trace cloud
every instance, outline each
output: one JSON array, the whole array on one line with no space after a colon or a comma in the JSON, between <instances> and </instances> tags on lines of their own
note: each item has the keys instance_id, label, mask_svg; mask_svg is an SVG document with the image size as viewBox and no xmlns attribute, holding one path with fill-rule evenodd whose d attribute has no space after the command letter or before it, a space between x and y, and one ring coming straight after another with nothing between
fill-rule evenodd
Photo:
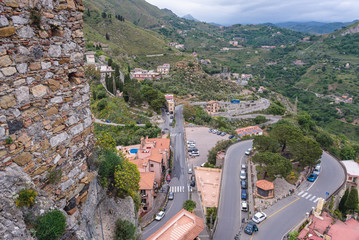
<instances>
[{"instance_id":1,"label":"cloud","mask_svg":"<svg viewBox=\"0 0 359 240\"><path fill-rule=\"evenodd\" d=\"M183 0L179 1L175 0L147 0L148 2L161 8L167 8L171 10L179 16L190 14L197 19L208 22L216 22L221 24L250 23L258 23L271 22L273 23L289 21L318 21L322 22L351 21L357 19L359 10L359 1L355 0L345 0L341 1L333 0L280 0L227 0Z\"/></svg>"}]
</instances>

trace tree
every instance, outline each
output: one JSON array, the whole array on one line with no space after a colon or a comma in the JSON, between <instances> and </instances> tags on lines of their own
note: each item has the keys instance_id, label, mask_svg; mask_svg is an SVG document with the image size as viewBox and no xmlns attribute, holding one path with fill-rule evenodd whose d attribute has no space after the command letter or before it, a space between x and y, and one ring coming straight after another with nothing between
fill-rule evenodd
<instances>
[{"instance_id":1,"label":"tree","mask_svg":"<svg viewBox=\"0 0 359 240\"><path fill-rule=\"evenodd\" d=\"M136 231L136 227L134 224L127 220L118 219L116 223L115 238L115 240L132 240L136 239L136 234L135 236Z\"/></svg>"},{"instance_id":2,"label":"tree","mask_svg":"<svg viewBox=\"0 0 359 240\"><path fill-rule=\"evenodd\" d=\"M354 186L350 192L345 202L345 208L348 210L352 210L353 212L355 208L356 209L358 205L358 191Z\"/></svg>"},{"instance_id":3,"label":"tree","mask_svg":"<svg viewBox=\"0 0 359 240\"><path fill-rule=\"evenodd\" d=\"M106 40L110 40L110 37L108 33L106 33L105 38L106 36Z\"/></svg>"},{"instance_id":4,"label":"tree","mask_svg":"<svg viewBox=\"0 0 359 240\"><path fill-rule=\"evenodd\" d=\"M274 152L272 153L278 152L280 146L278 142L275 138L269 136L259 135L254 137L253 145L259 152L263 152L267 151Z\"/></svg>"},{"instance_id":5,"label":"tree","mask_svg":"<svg viewBox=\"0 0 359 240\"><path fill-rule=\"evenodd\" d=\"M320 133L316 135L316 140L320 145L322 147L325 149L327 149L332 146L334 141L333 140L329 134L325 132L320 132Z\"/></svg>"},{"instance_id":6,"label":"tree","mask_svg":"<svg viewBox=\"0 0 359 240\"><path fill-rule=\"evenodd\" d=\"M121 165L123 161L123 157L118 156L117 154L110 150L106 149L103 153L99 158L101 161L101 163L98 172L101 177L109 178L114 179L114 175L116 168L116 166Z\"/></svg>"},{"instance_id":7,"label":"tree","mask_svg":"<svg viewBox=\"0 0 359 240\"><path fill-rule=\"evenodd\" d=\"M196 202L195 202L191 200L186 200L183 204L183 208L188 211L191 212L195 209L196 205Z\"/></svg>"},{"instance_id":8,"label":"tree","mask_svg":"<svg viewBox=\"0 0 359 240\"><path fill-rule=\"evenodd\" d=\"M318 143L314 140L307 137L302 138L290 140L288 144L290 153L294 154L293 155L294 160L299 162L301 166L308 166L312 167L319 163L319 160L322 154L322 151Z\"/></svg>"},{"instance_id":9,"label":"tree","mask_svg":"<svg viewBox=\"0 0 359 240\"><path fill-rule=\"evenodd\" d=\"M301 112L298 116L298 123L305 132L306 130L306 132L313 129L315 125L315 124L314 120L312 120L310 115L306 112Z\"/></svg>"},{"instance_id":10,"label":"tree","mask_svg":"<svg viewBox=\"0 0 359 240\"><path fill-rule=\"evenodd\" d=\"M91 16L90 9L88 9L87 14L89 17Z\"/></svg>"},{"instance_id":11,"label":"tree","mask_svg":"<svg viewBox=\"0 0 359 240\"><path fill-rule=\"evenodd\" d=\"M102 12L102 18L106 18L107 16L106 12Z\"/></svg>"},{"instance_id":12,"label":"tree","mask_svg":"<svg viewBox=\"0 0 359 240\"><path fill-rule=\"evenodd\" d=\"M58 239L61 237L64 232L66 228L66 218L64 214L59 210L50 210L43 215L38 217L36 224L36 236L39 240Z\"/></svg>"},{"instance_id":13,"label":"tree","mask_svg":"<svg viewBox=\"0 0 359 240\"><path fill-rule=\"evenodd\" d=\"M346 188L345 192L339 203L338 209L344 214L345 214L346 210L345 203L348 197L349 193L349 188Z\"/></svg>"},{"instance_id":14,"label":"tree","mask_svg":"<svg viewBox=\"0 0 359 240\"><path fill-rule=\"evenodd\" d=\"M254 119L254 122L257 124L263 123L267 121L266 117L261 115L258 115L260 116L256 116Z\"/></svg>"},{"instance_id":15,"label":"tree","mask_svg":"<svg viewBox=\"0 0 359 240\"><path fill-rule=\"evenodd\" d=\"M257 154L253 156L253 162L262 164L265 164L265 171L271 176L280 175L283 177L289 176L288 175L292 169L292 165L289 159L283 158L280 154L276 153L266 152L262 152L264 153L257 153Z\"/></svg>"},{"instance_id":16,"label":"tree","mask_svg":"<svg viewBox=\"0 0 359 240\"><path fill-rule=\"evenodd\" d=\"M137 192L139 190L140 174L138 170L136 165L126 160L125 160L122 165L120 165L116 166L115 177L115 185L116 187L119 191L119 196L125 196L130 195Z\"/></svg>"},{"instance_id":17,"label":"tree","mask_svg":"<svg viewBox=\"0 0 359 240\"><path fill-rule=\"evenodd\" d=\"M340 156L342 160L344 160L355 159L357 154L356 155L356 151L350 146L347 146L343 147L340 151Z\"/></svg>"},{"instance_id":18,"label":"tree","mask_svg":"<svg viewBox=\"0 0 359 240\"><path fill-rule=\"evenodd\" d=\"M299 129L293 125L292 125L288 123L277 123L272 129L269 135L277 139L278 141L282 146L282 152L284 152L286 148L287 144L288 141L294 139L299 139L303 137L303 135Z\"/></svg>"},{"instance_id":19,"label":"tree","mask_svg":"<svg viewBox=\"0 0 359 240\"><path fill-rule=\"evenodd\" d=\"M186 121L193 121L194 118L196 114L196 111L194 107L188 103L185 103L183 107L183 116Z\"/></svg>"}]
</instances>

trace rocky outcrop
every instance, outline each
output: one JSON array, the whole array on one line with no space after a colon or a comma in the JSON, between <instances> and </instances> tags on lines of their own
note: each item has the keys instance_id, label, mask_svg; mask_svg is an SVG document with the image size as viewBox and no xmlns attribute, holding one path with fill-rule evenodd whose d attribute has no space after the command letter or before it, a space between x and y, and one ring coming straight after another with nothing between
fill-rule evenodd
<instances>
[{"instance_id":1,"label":"rocky outcrop","mask_svg":"<svg viewBox=\"0 0 359 240\"><path fill-rule=\"evenodd\" d=\"M16 172L14 164L28 182L32 182L36 188L44 192L54 208L66 209L67 214L74 214L81 203L86 200L89 184L95 175L88 171L87 159L91 155L94 142L93 128L92 123L93 119L90 108L90 88L84 77L83 58L84 39L82 30L83 26L82 16L84 8L81 0L1 0L0 5L0 159L0 170L7 178ZM60 171L63 176L57 181L50 184L48 175L52 171ZM17 226L20 230L13 234L14 239L27 239L21 237L25 230L22 226ZM2 216L12 215L17 216L10 208L3 208ZM8 223L6 219L0 219L0 227ZM11 188L7 190L13 194L15 190Z\"/></svg>"},{"instance_id":2,"label":"rocky outcrop","mask_svg":"<svg viewBox=\"0 0 359 240\"><path fill-rule=\"evenodd\" d=\"M350 34L354 34L359 33L359 24L355 25L357 26L351 27L343 32L341 35L344 36Z\"/></svg>"}]
</instances>

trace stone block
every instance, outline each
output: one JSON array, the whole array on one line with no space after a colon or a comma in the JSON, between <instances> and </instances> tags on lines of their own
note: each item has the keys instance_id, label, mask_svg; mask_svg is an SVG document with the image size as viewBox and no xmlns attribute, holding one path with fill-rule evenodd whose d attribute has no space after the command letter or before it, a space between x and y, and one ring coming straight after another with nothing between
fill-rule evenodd
<instances>
[{"instance_id":1,"label":"stone block","mask_svg":"<svg viewBox=\"0 0 359 240\"><path fill-rule=\"evenodd\" d=\"M0 59L0 66L6 67L12 64L12 61L8 55L3 55L5 56L1 56Z\"/></svg>"},{"instance_id":2,"label":"stone block","mask_svg":"<svg viewBox=\"0 0 359 240\"><path fill-rule=\"evenodd\" d=\"M16 105L16 100L14 96L12 95L6 95L0 98L0 107L5 108L3 109L7 109Z\"/></svg>"},{"instance_id":3,"label":"stone block","mask_svg":"<svg viewBox=\"0 0 359 240\"><path fill-rule=\"evenodd\" d=\"M48 90L47 91L47 87L41 84L34 86L31 90L31 91L34 96L35 97L39 98L44 96L46 95Z\"/></svg>"},{"instance_id":4,"label":"stone block","mask_svg":"<svg viewBox=\"0 0 359 240\"><path fill-rule=\"evenodd\" d=\"M84 130L83 125L81 122L80 124L79 124L75 126L70 129L70 133L73 135L76 135L80 133Z\"/></svg>"},{"instance_id":5,"label":"stone block","mask_svg":"<svg viewBox=\"0 0 359 240\"><path fill-rule=\"evenodd\" d=\"M61 184L61 190L64 191L69 187L75 183L73 179L70 179L65 182Z\"/></svg>"},{"instance_id":6,"label":"stone block","mask_svg":"<svg viewBox=\"0 0 359 240\"><path fill-rule=\"evenodd\" d=\"M51 45L48 51L49 56L55 58L60 57L61 53L61 46L55 45Z\"/></svg>"},{"instance_id":7,"label":"stone block","mask_svg":"<svg viewBox=\"0 0 359 240\"><path fill-rule=\"evenodd\" d=\"M51 147L55 147L57 146L68 139L69 137L69 135L65 132L62 133L51 138L50 141Z\"/></svg>"},{"instance_id":8,"label":"stone block","mask_svg":"<svg viewBox=\"0 0 359 240\"><path fill-rule=\"evenodd\" d=\"M77 207L76 207L72 209L65 212L69 215L73 215L77 210Z\"/></svg>"},{"instance_id":9,"label":"stone block","mask_svg":"<svg viewBox=\"0 0 359 240\"><path fill-rule=\"evenodd\" d=\"M48 165L44 166L41 167L36 169L34 173L32 174L33 176L40 175L50 168L50 166Z\"/></svg>"},{"instance_id":10,"label":"stone block","mask_svg":"<svg viewBox=\"0 0 359 240\"><path fill-rule=\"evenodd\" d=\"M63 98L60 96L56 96L58 97L55 97L50 100L52 104L53 103L55 104L63 102Z\"/></svg>"},{"instance_id":11,"label":"stone block","mask_svg":"<svg viewBox=\"0 0 359 240\"><path fill-rule=\"evenodd\" d=\"M18 16L13 16L11 17L12 19L13 24L24 25L29 23L29 20L25 18Z\"/></svg>"},{"instance_id":12,"label":"stone block","mask_svg":"<svg viewBox=\"0 0 359 240\"><path fill-rule=\"evenodd\" d=\"M49 117L58 113L58 108L56 107L52 107L46 111L46 115Z\"/></svg>"},{"instance_id":13,"label":"stone block","mask_svg":"<svg viewBox=\"0 0 359 240\"><path fill-rule=\"evenodd\" d=\"M20 38L32 38L34 36L34 32L32 28L28 25L23 27L18 30L17 29L17 33L19 37Z\"/></svg>"},{"instance_id":14,"label":"stone block","mask_svg":"<svg viewBox=\"0 0 359 240\"><path fill-rule=\"evenodd\" d=\"M73 63L77 63L83 60L83 54L78 52L73 52L75 53L72 53L70 58Z\"/></svg>"},{"instance_id":15,"label":"stone block","mask_svg":"<svg viewBox=\"0 0 359 240\"><path fill-rule=\"evenodd\" d=\"M59 87L61 86L59 82L55 80L51 79L48 80L48 85L51 90L54 91L56 91L61 88Z\"/></svg>"},{"instance_id":16,"label":"stone block","mask_svg":"<svg viewBox=\"0 0 359 240\"><path fill-rule=\"evenodd\" d=\"M52 132L55 133L62 131L64 129L65 129L66 126L64 125L60 125L58 126L55 128L54 128Z\"/></svg>"},{"instance_id":17,"label":"stone block","mask_svg":"<svg viewBox=\"0 0 359 240\"><path fill-rule=\"evenodd\" d=\"M14 158L13 157L13 162L14 162L20 166L24 166L25 165L30 161L32 160L33 156L28 152L24 152L20 154Z\"/></svg>"},{"instance_id":18,"label":"stone block","mask_svg":"<svg viewBox=\"0 0 359 240\"><path fill-rule=\"evenodd\" d=\"M40 70L41 68L41 64L38 62L30 62L29 67L31 71Z\"/></svg>"},{"instance_id":19,"label":"stone block","mask_svg":"<svg viewBox=\"0 0 359 240\"><path fill-rule=\"evenodd\" d=\"M8 20L4 15L0 15L0 27L5 27L9 25L9 21Z\"/></svg>"},{"instance_id":20,"label":"stone block","mask_svg":"<svg viewBox=\"0 0 359 240\"><path fill-rule=\"evenodd\" d=\"M3 75L7 76L11 76L15 74L16 72L17 74L17 71L15 67L8 67L1 69L1 70L3 74Z\"/></svg>"},{"instance_id":21,"label":"stone block","mask_svg":"<svg viewBox=\"0 0 359 240\"><path fill-rule=\"evenodd\" d=\"M69 9L76 9L76 8L75 4L73 0L67 0L67 5Z\"/></svg>"},{"instance_id":22,"label":"stone block","mask_svg":"<svg viewBox=\"0 0 359 240\"><path fill-rule=\"evenodd\" d=\"M15 8L19 7L19 5L16 0L4 0L5 5L9 7Z\"/></svg>"},{"instance_id":23,"label":"stone block","mask_svg":"<svg viewBox=\"0 0 359 240\"><path fill-rule=\"evenodd\" d=\"M7 37L11 36L15 34L15 28L13 27L2 27L4 28L0 28L0 37Z\"/></svg>"},{"instance_id":24,"label":"stone block","mask_svg":"<svg viewBox=\"0 0 359 240\"><path fill-rule=\"evenodd\" d=\"M41 67L43 70L47 70L47 69L51 68L51 62L41 62Z\"/></svg>"},{"instance_id":25,"label":"stone block","mask_svg":"<svg viewBox=\"0 0 359 240\"><path fill-rule=\"evenodd\" d=\"M48 35L47 31L39 31L39 33L40 37L45 39L49 37L49 33Z\"/></svg>"},{"instance_id":26,"label":"stone block","mask_svg":"<svg viewBox=\"0 0 359 240\"><path fill-rule=\"evenodd\" d=\"M0 159L7 155L7 151L5 150L0 150Z\"/></svg>"},{"instance_id":27,"label":"stone block","mask_svg":"<svg viewBox=\"0 0 359 240\"><path fill-rule=\"evenodd\" d=\"M0 127L0 139L5 137L6 136L6 132L4 127Z\"/></svg>"},{"instance_id":28,"label":"stone block","mask_svg":"<svg viewBox=\"0 0 359 240\"><path fill-rule=\"evenodd\" d=\"M24 86L20 87L15 90L15 95L17 99L17 101L20 105L21 104L28 102L30 98L29 89L28 87Z\"/></svg>"},{"instance_id":29,"label":"stone block","mask_svg":"<svg viewBox=\"0 0 359 240\"><path fill-rule=\"evenodd\" d=\"M17 64L16 67L18 72L22 74L25 74L26 73L28 68L28 64L26 63L19 63L21 64Z\"/></svg>"}]
</instances>

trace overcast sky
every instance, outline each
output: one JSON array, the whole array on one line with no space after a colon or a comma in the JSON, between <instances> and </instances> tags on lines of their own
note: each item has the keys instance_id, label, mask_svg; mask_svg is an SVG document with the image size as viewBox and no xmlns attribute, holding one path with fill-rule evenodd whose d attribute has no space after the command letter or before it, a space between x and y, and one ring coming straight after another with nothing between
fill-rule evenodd
<instances>
[{"instance_id":1,"label":"overcast sky","mask_svg":"<svg viewBox=\"0 0 359 240\"><path fill-rule=\"evenodd\" d=\"M339 21L343 22L352 21L359 18L359 0L145 0L148 2L160 8L167 8L171 10L176 14L181 17L187 14L191 14L195 18L201 21L209 22L213 22L221 24L229 24L242 23L240 24L273 22L274 23L290 21L308 21L331 22Z\"/></svg>"}]
</instances>

